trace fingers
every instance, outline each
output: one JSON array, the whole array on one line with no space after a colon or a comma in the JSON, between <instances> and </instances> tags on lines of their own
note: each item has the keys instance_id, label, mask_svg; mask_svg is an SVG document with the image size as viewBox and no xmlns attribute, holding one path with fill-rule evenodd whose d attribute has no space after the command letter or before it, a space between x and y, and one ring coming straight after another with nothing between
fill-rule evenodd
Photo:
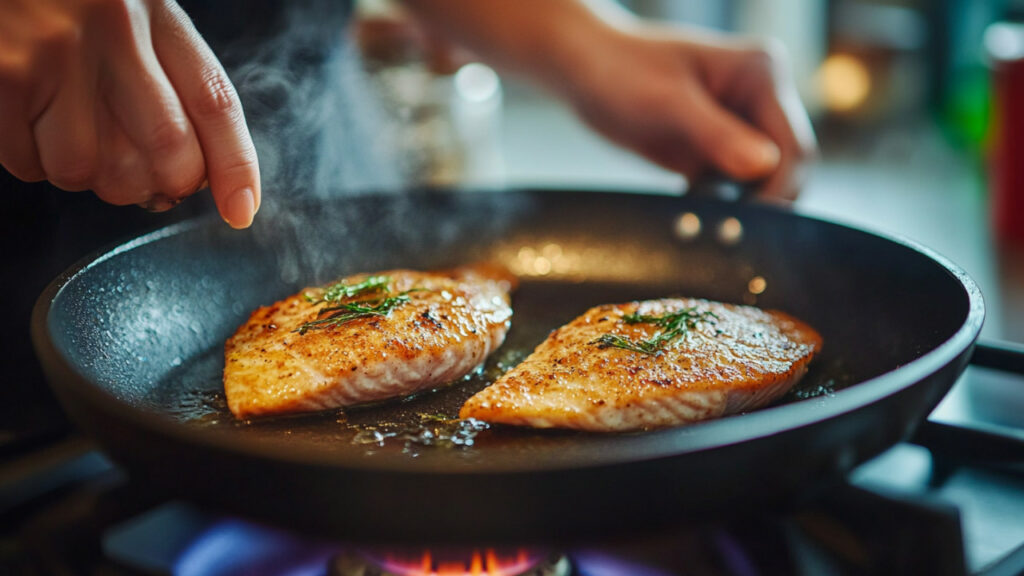
<instances>
[{"instance_id":1,"label":"fingers","mask_svg":"<svg viewBox=\"0 0 1024 576\"><path fill-rule=\"evenodd\" d=\"M30 181L46 178L67 191L91 188L103 199L116 204L142 203L156 210L170 206L197 189L207 176L202 146L188 114L154 50L152 27L168 10L184 16L174 2L150 1L64 2L13 2L0 21L0 148L0 161L17 176ZM187 52L196 48L179 43L165 48L164 52ZM249 215L231 218L246 225L257 203L250 201ZM187 41L206 47L196 34Z\"/></svg>"},{"instance_id":2,"label":"fingers","mask_svg":"<svg viewBox=\"0 0 1024 576\"><path fill-rule=\"evenodd\" d=\"M174 6L156 16L161 20L154 22L154 44L160 61L177 91L188 117L195 128L205 160L207 178L220 213L231 226L241 228L249 226L260 204L261 194L258 161L237 94L221 65L180 8Z\"/></svg>"},{"instance_id":3,"label":"fingers","mask_svg":"<svg viewBox=\"0 0 1024 576\"><path fill-rule=\"evenodd\" d=\"M666 169L680 174L690 183L695 182L703 173L703 162L699 154L691 147L685 144L681 144L678 138L674 136L652 140L648 139L640 139L635 143L625 142L626 146L632 148L649 160Z\"/></svg>"},{"instance_id":4,"label":"fingers","mask_svg":"<svg viewBox=\"0 0 1024 576\"><path fill-rule=\"evenodd\" d=\"M33 135L37 148L39 162L48 179L59 188L70 191L79 191L91 188L97 175L98 146L95 108L96 100L95 73L91 59L84 57L76 57L64 67L64 78L53 99L33 125Z\"/></svg>"},{"instance_id":5,"label":"fingers","mask_svg":"<svg viewBox=\"0 0 1024 576\"><path fill-rule=\"evenodd\" d=\"M769 138L721 106L703 89L694 86L686 99L686 106L675 106L674 121L700 155L705 158L716 168L728 176L741 181L748 181L766 177L773 173L779 165L781 156L779 146Z\"/></svg>"},{"instance_id":6,"label":"fingers","mask_svg":"<svg viewBox=\"0 0 1024 576\"><path fill-rule=\"evenodd\" d=\"M123 130L106 102L101 102L98 108L98 130L100 157L99 173L93 189L97 196L106 202L116 205L147 205L159 194L154 192L156 188L148 160Z\"/></svg>"},{"instance_id":7,"label":"fingers","mask_svg":"<svg viewBox=\"0 0 1024 576\"><path fill-rule=\"evenodd\" d=\"M25 120L13 116L0 118L0 134L5 134L0 140L0 164L18 179L28 182L34 182L46 179L46 175L39 160L32 129ZM0 109L5 109L1 102Z\"/></svg>"},{"instance_id":8,"label":"fingers","mask_svg":"<svg viewBox=\"0 0 1024 576\"><path fill-rule=\"evenodd\" d=\"M812 125L788 72L781 67L784 61L775 56L767 61L775 68L763 76L765 80L751 92L757 95L749 105L752 122L778 145L781 152L781 159L778 167L761 187L760 195L767 198L795 199L803 179L803 169L807 160L817 153L817 144Z\"/></svg>"},{"instance_id":9,"label":"fingers","mask_svg":"<svg viewBox=\"0 0 1024 576\"><path fill-rule=\"evenodd\" d=\"M128 169L123 166L110 166L124 159L110 158L105 168L116 174L134 173L135 180L120 180L111 174L104 175L105 186L118 185L122 190L97 190L101 197L122 198L128 195L145 200L144 196L178 200L196 191L205 174L205 166L199 142L174 88L165 73L153 49L149 23L144 21L150 16L141 10L128 11L112 8L106 18L128 20L120 26L113 26L110 41L119 44L132 43L136 49L105 62L104 91L115 121L141 157L140 163L149 170L145 178L139 178L139 168Z\"/></svg>"},{"instance_id":10,"label":"fingers","mask_svg":"<svg viewBox=\"0 0 1024 576\"><path fill-rule=\"evenodd\" d=\"M0 163L17 178L27 181L38 181L46 178L37 150L33 126L35 120L54 98L59 84L55 79L47 78L41 71L61 68L62 63L70 61L68 51L73 47L66 26L43 26L33 20L31 12L37 8L34 4L7 7L0 21Z\"/></svg>"}]
</instances>

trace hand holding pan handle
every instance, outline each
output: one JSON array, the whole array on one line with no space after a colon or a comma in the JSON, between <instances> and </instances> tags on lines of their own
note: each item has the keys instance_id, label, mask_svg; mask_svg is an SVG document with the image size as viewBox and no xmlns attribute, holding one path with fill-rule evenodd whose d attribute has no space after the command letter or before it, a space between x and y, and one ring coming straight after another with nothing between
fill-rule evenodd
<instances>
[{"instance_id":1,"label":"hand holding pan handle","mask_svg":"<svg viewBox=\"0 0 1024 576\"><path fill-rule=\"evenodd\" d=\"M729 202L745 202L757 198L757 192L760 182L742 182L727 176L720 172L714 171L709 171L699 178L694 180L684 192L687 196L699 198L714 199Z\"/></svg>"},{"instance_id":2,"label":"hand holding pan handle","mask_svg":"<svg viewBox=\"0 0 1024 576\"><path fill-rule=\"evenodd\" d=\"M691 180L683 193L692 197L715 199L730 202L744 202L754 200L782 207L790 207L797 197L807 174L807 164L790 169L791 178L787 193L781 195L766 188L770 183L768 179L741 181L731 177L722 172L715 170L708 170L698 177Z\"/></svg>"}]
</instances>

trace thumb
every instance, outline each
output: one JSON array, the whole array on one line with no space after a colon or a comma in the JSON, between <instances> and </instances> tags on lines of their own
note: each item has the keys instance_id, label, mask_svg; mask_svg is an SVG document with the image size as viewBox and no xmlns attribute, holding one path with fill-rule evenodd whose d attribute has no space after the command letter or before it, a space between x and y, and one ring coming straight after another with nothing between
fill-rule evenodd
<instances>
[{"instance_id":1,"label":"thumb","mask_svg":"<svg viewBox=\"0 0 1024 576\"><path fill-rule=\"evenodd\" d=\"M712 165L726 175L741 181L755 180L769 176L778 168L781 158L780 148L768 137L720 105L702 90L694 90L686 105L677 107L673 124Z\"/></svg>"}]
</instances>

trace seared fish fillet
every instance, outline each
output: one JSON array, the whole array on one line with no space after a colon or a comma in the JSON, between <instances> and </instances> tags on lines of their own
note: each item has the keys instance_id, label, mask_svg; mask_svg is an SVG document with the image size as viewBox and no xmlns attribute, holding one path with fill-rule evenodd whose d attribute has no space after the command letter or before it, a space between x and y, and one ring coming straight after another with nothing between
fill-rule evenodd
<instances>
[{"instance_id":1,"label":"seared fish fillet","mask_svg":"<svg viewBox=\"0 0 1024 576\"><path fill-rule=\"evenodd\" d=\"M510 295L515 280L507 272L480 266L444 272L422 272L398 270L348 277L331 287L311 288L255 312L225 344L224 385L228 406L237 418L330 409L406 395L456 380L470 372L504 341L511 320ZM361 286L368 287L358 294L348 294Z\"/></svg>"},{"instance_id":2,"label":"seared fish fillet","mask_svg":"<svg viewBox=\"0 0 1024 576\"><path fill-rule=\"evenodd\" d=\"M552 333L527 359L464 403L459 416L490 422L544 428L554 427L597 431L621 431L682 425L749 410L768 404L786 392L806 373L809 362L822 345L820 334L806 324L781 312L693 299L665 299L595 307ZM673 326L657 325L656 318L666 322L675 317L685 328L674 336L665 333ZM649 352L637 350L647 345Z\"/></svg>"}]
</instances>

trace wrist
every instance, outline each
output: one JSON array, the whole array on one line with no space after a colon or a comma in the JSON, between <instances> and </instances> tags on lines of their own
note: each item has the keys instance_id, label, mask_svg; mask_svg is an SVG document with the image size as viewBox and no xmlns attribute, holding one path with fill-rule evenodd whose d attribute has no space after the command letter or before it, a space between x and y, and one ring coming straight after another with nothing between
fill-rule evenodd
<instances>
[{"instance_id":1,"label":"wrist","mask_svg":"<svg viewBox=\"0 0 1024 576\"><path fill-rule=\"evenodd\" d=\"M557 96L573 99L581 90L585 91L593 78L604 74L601 69L609 63L603 58L595 57L595 53L602 52L614 44L616 31L602 22L593 23L575 23L571 26L561 27L552 33L545 44L539 45L530 75L537 79L543 87L552 92Z\"/></svg>"},{"instance_id":2,"label":"wrist","mask_svg":"<svg viewBox=\"0 0 1024 576\"><path fill-rule=\"evenodd\" d=\"M526 48L520 59L519 69L556 95L571 98L592 81L595 75L601 75L609 60L599 55L609 50L615 52L614 46L619 45L635 22L635 17L622 10L609 14L607 10L599 12L585 8L571 18L560 18L547 20L544 26L540 28L533 42L526 43Z\"/></svg>"},{"instance_id":3,"label":"wrist","mask_svg":"<svg viewBox=\"0 0 1024 576\"><path fill-rule=\"evenodd\" d=\"M492 0L405 0L404 4L428 26L457 41L487 62L500 70L527 76L558 95L571 95L580 89L573 87L599 76L609 57L615 55L616 49L637 25L638 21L633 15L610 0Z\"/></svg>"}]
</instances>

